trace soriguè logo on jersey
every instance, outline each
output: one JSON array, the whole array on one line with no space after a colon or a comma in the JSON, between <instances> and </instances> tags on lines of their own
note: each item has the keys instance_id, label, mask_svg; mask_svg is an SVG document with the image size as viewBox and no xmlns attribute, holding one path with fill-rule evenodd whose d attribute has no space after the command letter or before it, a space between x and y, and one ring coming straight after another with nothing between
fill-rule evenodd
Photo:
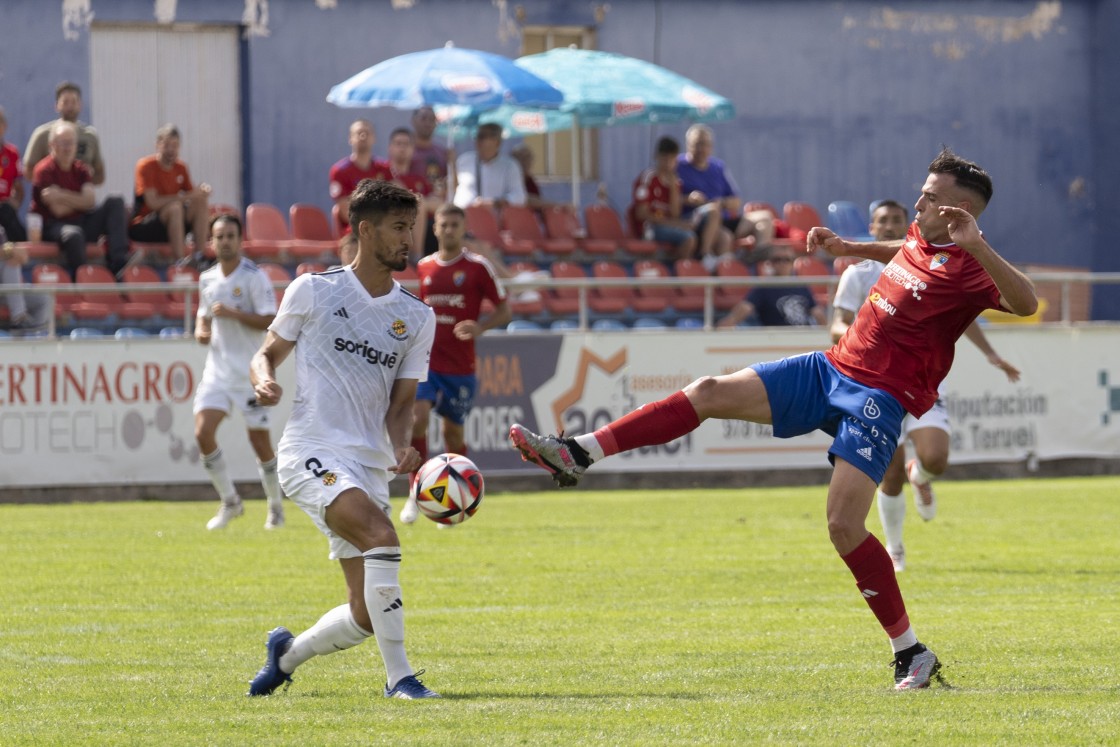
<instances>
[{"instance_id":1,"label":"sorigu\u00e8 logo on jersey","mask_svg":"<svg viewBox=\"0 0 1120 747\"><path fill-rule=\"evenodd\" d=\"M395 339L400 340L407 340L408 332L406 324L402 319L396 319L391 326L388 333Z\"/></svg>"},{"instance_id":2,"label":"sorigu\u00e8 logo on jersey","mask_svg":"<svg viewBox=\"0 0 1120 747\"><path fill-rule=\"evenodd\" d=\"M381 351L370 346L368 341L358 341L348 340L340 337L334 339L334 347L336 351L351 353L361 357L371 364L394 368L398 360L397 353Z\"/></svg>"}]
</instances>

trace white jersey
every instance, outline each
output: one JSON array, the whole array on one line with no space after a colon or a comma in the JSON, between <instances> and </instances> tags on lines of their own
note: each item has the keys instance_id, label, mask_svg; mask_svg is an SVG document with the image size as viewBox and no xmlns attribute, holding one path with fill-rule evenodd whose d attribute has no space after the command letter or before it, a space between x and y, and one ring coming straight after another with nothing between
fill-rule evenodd
<instances>
[{"instance_id":1,"label":"white jersey","mask_svg":"<svg viewBox=\"0 0 1120 747\"><path fill-rule=\"evenodd\" d=\"M296 387L292 411L279 444L280 451L310 445L345 454L364 466L385 469L396 464L395 454L384 425L392 388L396 379L426 380L436 320L431 308L395 282L387 295L372 298L349 266L338 269L299 276L286 290L279 312L269 330L284 339L295 343Z\"/></svg>"},{"instance_id":2,"label":"white jersey","mask_svg":"<svg viewBox=\"0 0 1120 747\"><path fill-rule=\"evenodd\" d=\"M271 280L254 262L243 257L236 269L228 276L223 273L219 263L202 273L199 280L199 318L211 319L211 337L203 379L231 386L248 385L250 360L264 342L265 330L252 328L232 318L210 316L211 306L216 303L248 313L270 315L277 311L276 299Z\"/></svg>"},{"instance_id":3,"label":"white jersey","mask_svg":"<svg viewBox=\"0 0 1120 747\"><path fill-rule=\"evenodd\" d=\"M857 312L869 295L872 287L878 279L887 264L867 259L845 269L838 283L836 292L833 302L833 307L853 312Z\"/></svg>"}]
</instances>

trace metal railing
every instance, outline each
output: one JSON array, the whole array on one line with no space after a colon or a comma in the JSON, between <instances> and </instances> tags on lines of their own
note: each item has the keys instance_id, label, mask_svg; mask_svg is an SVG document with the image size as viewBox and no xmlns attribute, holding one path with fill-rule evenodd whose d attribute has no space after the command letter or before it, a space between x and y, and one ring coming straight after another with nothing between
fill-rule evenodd
<instances>
[{"instance_id":1,"label":"metal railing","mask_svg":"<svg viewBox=\"0 0 1120 747\"><path fill-rule=\"evenodd\" d=\"M826 276L785 276L621 278L530 278L505 280L503 284L511 297L526 291L536 291L543 294L551 289L576 289L578 299L578 330L585 331L590 328L589 292L594 289L627 288L703 288L703 329L709 330L715 327L715 294L717 289L760 287L829 286L830 290L838 284L839 276ZM182 294L184 305L182 324L184 335L191 335L196 311L197 283L160 283L55 285L24 284L16 285L0 285L0 297L15 293L48 295L53 299L58 295L96 294L125 295L154 293L163 294ZM1059 287L1060 325L1073 325L1071 310L1075 287L1083 285L1091 286L1120 284L1120 272L1099 273L1081 272L1036 272L1027 274L1036 283L1056 283ZM57 338L57 316L51 313L45 337ZM286 288L288 283L274 283L274 289ZM417 283L406 281L403 285L414 289Z\"/></svg>"}]
</instances>

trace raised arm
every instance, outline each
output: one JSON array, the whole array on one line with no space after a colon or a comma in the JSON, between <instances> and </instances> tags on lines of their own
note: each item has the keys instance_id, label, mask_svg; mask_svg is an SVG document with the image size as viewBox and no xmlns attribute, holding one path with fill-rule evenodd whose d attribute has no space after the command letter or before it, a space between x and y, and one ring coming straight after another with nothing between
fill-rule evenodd
<instances>
[{"instance_id":1,"label":"raised arm","mask_svg":"<svg viewBox=\"0 0 1120 747\"><path fill-rule=\"evenodd\" d=\"M1019 316L1029 316L1037 310L1038 302L1033 283L1021 272L1015 268L995 251L982 236L973 216L964 209L950 206L939 206L941 215L951 218L948 227L950 237L956 245L974 256L989 274L1001 294L1000 303L1005 309Z\"/></svg>"},{"instance_id":2,"label":"raised arm","mask_svg":"<svg viewBox=\"0 0 1120 747\"><path fill-rule=\"evenodd\" d=\"M829 229L821 227L814 227L809 231L806 241L806 253L813 253L819 249L823 249L834 256L855 256L874 260L884 263L889 263L902 246L905 240L861 242L848 241L841 238Z\"/></svg>"},{"instance_id":3,"label":"raised arm","mask_svg":"<svg viewBox=\"0 0 1120 747\"><path fill-rule=\"evenodd\" d=\"M990 344L977 321L973 322L963 333L986 357L989 362L1004 372L1011 383L1017 382L1020 377L1020 371L1015 367L1000 357Z\"/></svg>"}]
</instances>

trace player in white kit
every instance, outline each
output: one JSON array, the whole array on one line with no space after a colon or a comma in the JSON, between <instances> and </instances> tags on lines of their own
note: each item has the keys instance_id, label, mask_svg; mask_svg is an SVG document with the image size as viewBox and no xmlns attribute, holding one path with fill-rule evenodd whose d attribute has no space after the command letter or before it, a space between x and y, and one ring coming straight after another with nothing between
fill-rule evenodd
<instances>
[{"instance_id":1,"label":"player in white kit","mask_svg":"<svg viewBox=\"0 0 1120 747\"><path fill-rule=\"evenodd\" d=\"M284 518L276 458L271 442L268 411L258 405L249 376L249 362L264 340L265 331L273 320L277 306L271 280L251 261L241 256L242 225L238 216L222 214L213 219L210 228L211 241L218 262L199 277L199 308L195 331L196 341L209 346L207 359L194 401L195 433L203 464L221 500L218 512L206 525L209 530L221 529L245 511L232 481L226 461L216 439L217 427L234 408L240 410L247 425L249 441L257 457L258 471L268 504L267 530L283 526Z\"/></svg>"},{"instance_id":2,"label":"player in white kit","mask_svg":"<svg viewBox=\"0 0 1120 747\"><path fill-rule=\"evenodd\" d=\"M937 504L932 482L948 468L951 429L948 413L941 398L945 385L942 381L937 402L920 418L907 414L903 421L898 446L875 496L888 552L897 573L905 570L906 558L902 537L906 506L903 486L908 480L913 491L916 511L923 520L930 521L937 515ZM846 332L886 265L869 259L847 268L841 276L833 302L832 339L834 343ZM868 233L879 242L905 238L909 220L907 208L892 200L880 200L873 205ZM995 352L975 320L963 333L992 363L1003 371L1011 382L1018 381L1020 372ZM908 439L915 449L915 458L906 461L905 443Z\"/></svg>"},{"instance_id":3,"label":"player in white kit","mask_svg":"<svg viewBox=\"0 0 1120 747\"><path fill-rule=\"evenodd\" d=\"M259 403L275 405L283 394L275 379L275 368L295 349L296 385L292 411L279 445L279 473L285 494L305 511L329 540L330 558L340 560L350 600L326 613L309 629L296 636L279 626L267 636L267 661L252 681L248 695L267 695L287 681L295 668L313 657L350 648L375 635L386 668L385 696L409 699L439 697L419 681L405 654L403 608L399 583L400 543L390 518L388 481L418 468L421 459L410 443L417 382L425 380L436 325L433 310L398 284L390 273L406 268L417 211L416 195L388 182L363 180L351 196L348 215L359 244L353 264L324 272L299 276L288 289L262 348L252 359L251 375Z\"/></svg>"}]
</instances>

